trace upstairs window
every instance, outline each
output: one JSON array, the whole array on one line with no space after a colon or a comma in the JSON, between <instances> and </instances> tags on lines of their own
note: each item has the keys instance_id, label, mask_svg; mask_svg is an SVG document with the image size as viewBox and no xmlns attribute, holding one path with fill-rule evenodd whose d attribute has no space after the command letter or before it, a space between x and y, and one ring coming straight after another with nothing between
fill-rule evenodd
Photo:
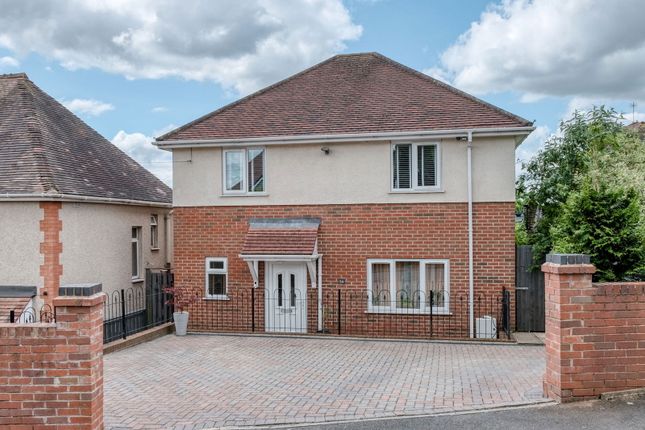
<instances>
[{"instance_id":1,"label":"upstairs window","mask_svg":"<svg viewBox=\"0 0 645 430\"><path fill-rule=\"evenodd\" d=\"M141 227L132 227L131 242L131 274L133 280L138 280L142 278L141 269Z\"/></svg>"},{"instance_id":2,"label":"upstairs window","mask_svg":"<svg viewBox=\"0 0 645 430\"><path fill-rule=\"evenodd\" d=\"M158 215L156 214L152 214L150 218L150 245L151 249L155 250L159 248L158 239Z\"/></svg>"},{"instance_id":3,"label":"upstairs window","mask_svg":"<svg viewBox=\"0 0 645 430\"><path fill-rule=\"evenodd\" d=\"M434 191L439 189L439 148L437 144L418 143L411 143L407 144L394 144L392 147L392 189L396 191Z\"/></svg>"},{"instance_id":4,"label":"upstairs window","mask_svg":"<svg viewBox=\"0 0 645 430\"><path fill-rule=\"evenodd\" d=\"M224 193L229 194L252 194L263 193L266 191L265 180L265 148L249 148L247 149L224 150L223 164L224 188Z\"/></svg>"}]
</instances>

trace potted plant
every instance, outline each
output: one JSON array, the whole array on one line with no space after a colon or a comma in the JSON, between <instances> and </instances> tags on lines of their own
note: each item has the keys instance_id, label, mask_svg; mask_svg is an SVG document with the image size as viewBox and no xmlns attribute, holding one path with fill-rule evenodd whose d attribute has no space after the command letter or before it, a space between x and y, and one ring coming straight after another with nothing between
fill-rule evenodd
<instances>
[{"instance_id":1,"label":"potted plant","mask_svg":"<svg viewBox=\"0 0 645 430\"><path fill-rule=\"evenodd\" d=\"M190 290L174 287L163 288L165 293L170 294L170 298L166 302L166 304L172 305L174 310L173 314L173 318L175 326L175 331L176 335L181 336L186 335L188 323L189 313L186 309L193 303L199 300L199 294L189 291Z\"/></svg>"}]
</instances>

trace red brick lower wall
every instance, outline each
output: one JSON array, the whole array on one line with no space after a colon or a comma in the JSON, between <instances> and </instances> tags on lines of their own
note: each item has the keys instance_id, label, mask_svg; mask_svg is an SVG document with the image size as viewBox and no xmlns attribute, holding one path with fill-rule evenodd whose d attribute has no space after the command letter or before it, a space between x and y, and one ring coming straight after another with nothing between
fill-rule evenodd
<instances>
[{"instance_id":1,"label":"red brick lower wall","mask_svg":"<svg viewBox=\"0 0 645 430\"><path fill-rule=\"evenodd\" d=\"M237 207L179 207L174 209L174 250L175 282L178 287L204 292L206 257L228 257L228 289L231 300L227 302L203 301L192 306L190 330L221 331L249 331L251 326L250 292L253 282L247 264L239 257L250 218L316 217L321 219L319 234L319 253L323 254L323 285L326 321L333 329L335 322L336 291L340 289L345 293L365 294L367 287L367 258L403 259L450 259L450 292L454 309L465 315L434 316L435 329L451 324L454 332L468 333L467 306L457 310L458 298L467 302L468 284L468 256L467 205L463 203L383 204ZM474 203L474 253L476 297L499 297L503 288L514 292L514 203ZM429 317L425 315L404 316L367 314L367 299L355 302L343 301L343 334L378 335L397 335L397 328L408 327L402 335L425 335L429 326ZM309 302L309 332L316 327L316 307ZM263 328L263 310L256 307L256 330ZM259 291L264 289L264 271L261 262ZM256 306L263 306L263 300L256 300ZM375 333L370 327L380 327Z\"/></svg>"},{"instance_id":2,"label":"red brick lower wall","mask_svg":"<svg viewBox=\"0 0 645 430\"><path fill-rule=\"evenodd\" d=\"M546 320L546 355L545 394L552 399L564 402L598 397L602 393L645 387L645 283L602 283L592 284L592 274L596 269L591 265L557 265L548 263L542 266L545 273Z\"/></svg>"},{"instance_id":3,"label":"red brick lower wall","mask_svg":"<svg viewBox=\"0 0 645 430\"><path fill-rule=\"evenodd\" d=\"M0 323L0 428L15 429L103 429L103 308L104 294L87 297L57 297L55 301L57 323L14 324Z\"/></svg>"}]
</instances>

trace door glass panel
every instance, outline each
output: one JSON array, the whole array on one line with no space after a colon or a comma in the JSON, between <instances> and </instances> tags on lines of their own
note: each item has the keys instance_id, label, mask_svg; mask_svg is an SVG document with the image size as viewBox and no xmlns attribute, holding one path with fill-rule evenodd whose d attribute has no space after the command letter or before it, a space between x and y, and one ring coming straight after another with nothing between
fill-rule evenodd
<instances>
[{"instance_id":1,"label":"door glass panel","mask_svg":"<svg viewBox=\"0 0 645 430\"><path fill-rule=\"evenodd\" d=\"M277 286L278 298L278 306L282 306L283 284L282 286L282 274L278 274L277 278L278 288Z\"/></svg>"},{"instance_id":2,"label":"door glass panel","mask_svg":"<svg viewBox=\"0 0 645 430\"><path fill-rule=\"evenodd\" d=\"M290 295L290 302L291 300L290 306L295 308L296 304L296 295L295 278L295 274L291 274L290 277L291 284L290 287L291 294Z\"/></svg>"}]
</instances>

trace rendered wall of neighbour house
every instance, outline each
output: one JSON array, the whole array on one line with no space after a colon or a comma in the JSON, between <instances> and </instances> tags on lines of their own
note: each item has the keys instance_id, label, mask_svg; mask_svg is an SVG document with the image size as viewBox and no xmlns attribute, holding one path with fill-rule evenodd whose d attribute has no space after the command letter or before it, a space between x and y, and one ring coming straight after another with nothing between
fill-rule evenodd
<instances>
[{"instance_id":1,"label":"rendered wall of neighbour house","mask_svg":"<svg viewBox=\"0 0 645 430\"><path fill-rule=\"evenodd\" d=\"M56 323L0 323L0 429L69 429L90 430L103 428L103 302L105 297L102 293L87 297L58 297L52 301L57 310Z\"/></svg>"},{"instance_id":2,"label":"rendered wall of neighbour house","mask_svg":"<svg viewBox=\"0 0 645 430\"><path fill-rule=\"evenodd\" d=\"M453 139L441 140L441 181L443 193L390 193L390 141L322 145L266 146L267 195L255 197L222 196L221 148L174 150L174 207L175 278L177 286L204 292L206 257L228 257L228 295L239 298L228 302L204 300L192 306L191 330L247 330L251 329L250 292L253 283L247 264L239 257L250 218L317 217L321 219L318 250L323 255L324 327L335 327L335 297L329 294L340 289L360 294L367 292L367 258L449 259L450 263L451 316L433 316L434 334L450 330L468 338L468 262L466 145ZM514 291L514 139L475 139L473 150L475 296L498 297L503 289ZM430 325L428 315L410 315L368 314L366 298L343 308L342 334L373 335L376 326L379 335L404 336L427 335ZM263 329L264 263L259 263L260 285L256 293L256 328ZM316 331L315 291L309 288L308 311L308 332ZM476 318L492 311L483 307L475 310ZM331 153L325 156L320 146L329 146Z\"/></svg>"},{"instance_id":3,"label":"rendered wall of neighbour house","mask_svg":"<svg viewBox=\"0 0 645 430\"><path fill-rule=\"evenodd\" d=\"M40 222L43 216L38 202L0 202L0 285L13 285L42 286L42 279L40 275L40 266L43 260L40 250L40 244L43 238L43 234L40 228Z\"/></svg>"},{"instance_id":4,"label":"rendered wall of neighbour house","mask_svg":"<svg viewBox=\"0 0 645 430\"><path fill-rule=\"evenodd\" d=\"M142 253L142 278L145 268L162 268L169 259L164 246L165 242L164 231L164 215L168 215L170 209L164 208L126 205L65 202L61 210L61 219L63 223L61 238L63 245L61 260L64 269L61 279L61 284L86 283L102 283L103 291L110 295L116 291L134 286L143 286L142 282L133 282L131 275L131 228L140 225L142 233L141 249ZM159 250L152 250L150 243L150 214L158 214Z\"/></svg>"},{"instance_id":5,"label":"rendered wall of neighbour house","mask_svg":"<svg viewBox=\"0 0 645 430\"><path fill-rule=\"evenodd\" d=\"M549 262L541 266L545 276L546 319L546 371L544 381L545 395L555 400L564 402L594 398L604 393L645 387L645 283L592 283L592 274L596 271L592 264L554 264Z\"/></svg>"}]
</instances>

